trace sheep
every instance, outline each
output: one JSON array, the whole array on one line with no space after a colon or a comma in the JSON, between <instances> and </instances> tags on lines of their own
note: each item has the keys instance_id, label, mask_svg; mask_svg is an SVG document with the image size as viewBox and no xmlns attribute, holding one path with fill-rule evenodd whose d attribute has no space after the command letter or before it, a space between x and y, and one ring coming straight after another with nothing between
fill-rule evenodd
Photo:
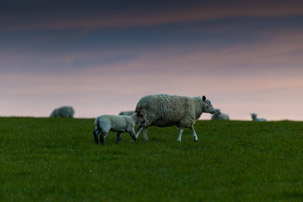
<instances>
[{"instance_id":1,"label":"sheep","mask_svg":"<svg viewBox=\"0 0 303 202\"><path fill-rule=\"evenodd\" d=\"M216 109L214 114L212 115L211 119L214 120L229 120L229 116L226 114L220 113L222 112L218 109Z\"/></svg>"},{"instance_id":2,"label":"sheep","mask_svg":"<svg viewBox=\"0 0 303 202\"><path fill-rule=\"evenodd\" d=\"M253 113L251 113L251 116L253 121L262 122L266 122L267 120L263 118L257 118L257 114Z\"/></svg>"},{"instance_id":3,"label":"sheep","mask_svg":"<svg viewBox=\"0 0 303 202\"><path fill-rule=\"evenodd\" d=\"M179 133L177 141L181 142L182 134L185 127L191 129L193 135L194 141L198 141L198 138L193 126L195 122L201 115L204 112L214 114L214 109L211 103L205 96L201 97L194 97L194 98L182 96L174 95L158 94L160 95L150 95L142 97L139 101L136 106L136 112L139 112L143 115L145 122L144 124L139 124L136 133L136 139L142 130L144 140L147 141L148 139L146 132L149 126L166 127L176 125L179 129Z\"/></svg>"},{"instance_id":4,"label":"sheep","mask_svg":"<svg viewBox=\"0 0 303 202\"><path fill-rule=\"evenodd\" d=\"M121 133L126 132L128 132L132 139L136 142L137 142L137 138L135 137L134 128L136 124L140 123L144 123L144 120L142 115L141 115L139 111L136 115L136 113L131 116L121 115L102 115L96 118L95 123L94 121L95 127L95 131L94 129L93 133L96 145L97 144L99 143L98 138L99 133L100 135L100 141L102 145L104 144L104 140L106 136L110 131L115 132L117 132L117 136L116 143L118 143L121 139Z\"/></svg>"},{"instance_id":5,"label":"sheep","mask_svg":"<svg viewBox=\"0 0 303 202\"><path fill-rule=\"evenodd\" d=\"M134 111L122 111L118 114L121 115L126 115L130 116L134 114L135 113L137 112Z\"/></svg>"},{"instance_id":6,"label":"sheep","mask_svg":"<svg viewBox=\"0 0 303 202\"><path fill-rule=\"evenodd\" d=\"M54 110L53 111L50 116L51 117L64 117L73 118L74 116L74 109L70 106L64 106L59 108L58 108Z\"/></svg>"}]
</instances>

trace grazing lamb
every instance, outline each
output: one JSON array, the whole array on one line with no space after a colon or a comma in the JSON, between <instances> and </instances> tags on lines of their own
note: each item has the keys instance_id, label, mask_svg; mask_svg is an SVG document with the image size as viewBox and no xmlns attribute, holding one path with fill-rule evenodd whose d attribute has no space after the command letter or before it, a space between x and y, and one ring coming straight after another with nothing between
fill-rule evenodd
<instances>
[{"instance_id":1,"label":"grazing lamb","mask_svg":"<svg viewBox=\"0 0 303 202\"><path fill-rule=\"evenodd\" d=\"M226 114L220 113L222 112L218 109L216 109L214 114L212 115L211 119L214 120L229 120L229 116Z\"/></svg>"},{"instance_id":2,"label":"grazing lamb","mask_svg":"<svg viewBox=\"0 0 303 202\"><path fill-rule=\"evenodd\" d=\"M73 118L74 116L74 109L72 107L68 106L64 106L59 108L58 108L53 111L50 116L51 117L64 117Z\"/></svg>"},{"instance_id":3,"label":"grazing lamb","mask_svg":"<svg viewBox=\"0 0 303 202\"><path fill-rule=\"evenodd\" d=\"M266 119L262 118L257 118L257 114L253 113L251 115L253 121L263 122L268 121Z\"/></svg>"},{"instance_id":4,"label":"grazing lamb","mask_svg":"<svg viewBox=\"0 0 303 202\"><path fill-rule=\"evenodd\" d=\"M134 114L135 113L137 112L134 111L122 111L118 114L121 115L125 115L130 116Z\"/></svg>"},{"instance_id":5,"label":"grazing lamb","mask_svg":"<svg viewBox=\"0 0 303 202\"><path fill-rule=\"evenodd\" d=\"M142 131L143 137L146 142L148 139L146 132L149 126L153 126L164 127L176 125L179 129L179 133L177 141L181 141L182 135L184 128L190 128L193 134L194 141L198 141L198 138L193 126L195 122L201 115L204 112L214 114L214 109L211 103L205 96L201 97L196 97L192 98L183 96L173 95L159 94L161 95L149 95L141 98L136 107L136 112L139 112L143 115L145 122L144 124L140 124L136 132L136 138L138 137L140 132Z\"/></svg>"},{"instance_id":6,"label":"grazing lamb","mask_svg":"<svg viewBox=\"0 0 303 202\"><path fill-rule=\"evenodd\" d=\"M100 133L100 140L101 144L104 144L104 140L106 136L110 131L115 132L117 132L117 138L116 143L118 143L121 139L121 133L126 132L128 132L132 139L136 142L137 138L135 137L134 128L136 124L140 123L144 123L144 120L142 115L141 115L139 111L137 114L133 114L132 116L120 115L103 115L96 118L95 123L95 129L93 132L95 143L98 144L98 136Z\"/></svg>"}]
</instances>

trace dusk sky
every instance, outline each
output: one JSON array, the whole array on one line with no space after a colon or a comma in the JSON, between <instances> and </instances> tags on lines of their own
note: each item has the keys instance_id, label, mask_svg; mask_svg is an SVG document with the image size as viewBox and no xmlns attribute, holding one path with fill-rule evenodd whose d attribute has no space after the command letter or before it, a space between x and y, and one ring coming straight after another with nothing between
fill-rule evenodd
<instances>
[{"instance_id":1,"label":"dusk sky","mask_svg":"<svg viewBox=\"0 0 303 202\"><path fill-rule=\"evenodd\" d=\"M121 111L134 109L139 99L146 95L163 93L190 96L200 96L204 95L212 101L214 107L229 115L232 120L250 120L250 113L256 113L261 117L271 120L303 120L303 1L299 0L237 1L233 0L191 1L80 1L0 0L0 116L23 116L48 117L54 108L67 105L72 106L75 110L75 117L86 117L93 118L102 114L117 114ZM203 114L201 119L210 119L210 114Z\"/></svg>"}]
</instances>

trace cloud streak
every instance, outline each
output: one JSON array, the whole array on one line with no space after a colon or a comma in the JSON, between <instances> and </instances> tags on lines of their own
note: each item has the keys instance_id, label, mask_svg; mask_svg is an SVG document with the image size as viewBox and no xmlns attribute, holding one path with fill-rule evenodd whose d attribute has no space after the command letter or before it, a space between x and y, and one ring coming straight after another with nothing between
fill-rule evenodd
<instances>
[{"instance_id":1,"label":"cloud streak","mask_svg":"<svg viewBox=\"0 0 303 202\"><path fill-rule=\"evenodd\" d=\"M254 112L273 120L288 118L299 120L303 113L297 110L302 105L303 97L301 93L303 72L303 46L302 3L298 1L231 1L227 2L217 1L193 1L186 3L179 1L168 1L163 3L159 1L146 2L138 1L133 2L119 1L105 4L97 1L83 3L83 1L50 1L43 5L40 1L20 2L12 6L11 1L4 0L0 8L0 89L1 95L0 106L1 116L6 115L48 116L54 108L64 105L72 105L76 110L76 117L94 117L105 113L116 114L122 110L133 109L139 99L144 95L162 93L196 96L205 95L213 100L214 105L230 115L232 119L250 119L249 113ZM205 119L210 115L203 115Z\"/></svg>"},{"instance_id":2,"label":"cloud streak","mask_svg":"<svg viewBox=\"0 0 303 202\"><path fill-rule=\"evenodd\" d=\"M95 4L90 7L88 2L82 6L79 2L74 4L77 6L71 6L71 10L64 5L62 9L58 2L51 4L49 9L39 2L35 2L35 7L26 7L22 10L8 10L13 7L8 6L7 10L4 10L0 16L2 26L1 31L31 30L86 29L93 29L121 27L135 27L156 26L175 23L191 23L216 19L221 19L231 17L271 17L290 16L303 15L303 2L294 0L288 1L271 1L230 1L226 2L212 1L212 3L202 3L195 1L191 3L170 2L165 4L157 2L153 5L148 3L143 4L138 2L138 7L136 4L126 5L122 3L120 7L114 8L114 4ZM112 12L108 12L106 8L111 8ZM168 10L162 6L171 8Z\"/></svg>"}]
</instances>

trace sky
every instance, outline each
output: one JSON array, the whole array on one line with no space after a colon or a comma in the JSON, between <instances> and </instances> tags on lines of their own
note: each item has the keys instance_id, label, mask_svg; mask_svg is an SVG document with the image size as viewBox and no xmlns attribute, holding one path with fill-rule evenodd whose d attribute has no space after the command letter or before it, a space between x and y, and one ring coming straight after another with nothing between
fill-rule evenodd
<instances>
[{"instance_id":1,"label":"sky","mask_svg":"<svg viewBox=\"0 0 303 202\"><path fill-rule=\"evenodd\" d=\"M274 0L260 1L239 0L161 1L132 1L120 0L104 1L54 0L50 1L26 0L0 0L0 116L17 116L48 117L53 109L63 106L72 106L75 110L75 118L92 118L104 114L117 114L121 111L133 110L141 97L154 94L164 94L191 96L205 96L212 101L214 107L229 115L232 120L251 120L250 113L257 113L259 117L271 120L303 120L303 7L303 1L291 0L286 1ZM201 119L209 119L211 114L202 114Z\"/></svg>"}]
</instances>

